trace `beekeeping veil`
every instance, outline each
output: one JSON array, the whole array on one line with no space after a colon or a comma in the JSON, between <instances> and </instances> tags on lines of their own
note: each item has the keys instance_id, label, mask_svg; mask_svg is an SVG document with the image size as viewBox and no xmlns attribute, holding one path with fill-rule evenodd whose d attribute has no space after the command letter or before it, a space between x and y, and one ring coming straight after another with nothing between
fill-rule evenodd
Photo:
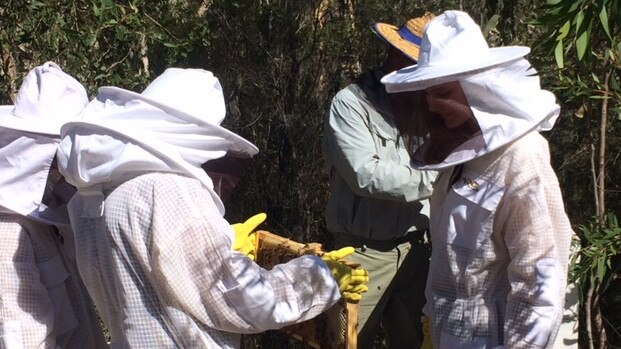
<instances>
[{"instance_id":1,"label":"beekeeping veil","mask_svg":"<svg viewBox=\"0 0 621 349\"><path fill-rule=\"evenodd\" d=\"M75 190L63 181L59 173L51 169L60 137L60 129L63 124L77 117L88 103L87 93L82 85L53 62L48 62L29 71L18 92L15 105L0 106L0 212L24 215L49 224L69 224L66 208L66 203ZM60 200L43 201L45 195L51 197L53 191L64 198Z\"/></svg>"},{"instance_id":2,"label":"beekeeping veil","mask_svg":"<svg viewBox=\"0 0 621 349\"><path fill-rule=\"evenodd\" d=\"M422 90L451 81L459 82L481 131L457 147L442 162L435 164L425 164L421 155L427 148L424 143L413 157L413 165L420 169L439 169L465 162L488 153L519 138L532 130L545 131L552 128L560 110L552 93L541 89L538 74L523 57L531 51L528 47L514 46L490 48L484 38L479 26L464 12L456 11L447 11L428 23L424 33L418 64L389 74L382 79L389 93Z\"/></svg>"},{"instance_id":3,"label":"beekeeping veil","mask_svg":"<svg viewBox=\"0 0 621 349\"><path fill-rule=\"evenodd\" d=\"M82 214L91 217L101 216L104 210L102 190L116 185L138 175L150 172L170 172L182 174L198 179L210 193L220 212L224 215L224 206L214 187L213 181L200 166L206 162L221 158L228 154L243 158L250 158L259 151L252 143L219 125L225 117L225 107L222 89L218 79L209 70L170 68L152 82L141 94L115 87L101 87L96 98L88 104L80 120L66 124L61 131L63 138L58 151L59 167L69 182L76 186L85 200Z\"/></svg>"}]
</instances>

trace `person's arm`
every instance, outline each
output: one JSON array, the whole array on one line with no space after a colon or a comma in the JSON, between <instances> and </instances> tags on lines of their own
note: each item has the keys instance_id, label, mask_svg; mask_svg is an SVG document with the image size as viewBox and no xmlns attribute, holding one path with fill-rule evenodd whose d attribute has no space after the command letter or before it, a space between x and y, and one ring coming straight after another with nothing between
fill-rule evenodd
<instances>
[{"instance_id":1,"label":"person's arm","mask_svg":"<svg viewBox=\"0 0 621 349\"><path fill-rule=\"evenodd\" d=\"M41 276L36 264L32 243L26 231L18 223L5 221L0 223L0 289L2 300L0 304L0 347L9 349L14 348L37 348L47 346L55 347L55 338L50 336L54 327L54 307L47 291L41 280Z\"/></svg>"},{"instance_id":2,"label":"person's arm","mask_svg":"<svg viewBox=\"0 0 621 349\"><path fill-rule=\"evenodd\" d=\"M209 204L207 195L204 202L193 202L183 199L186 195L179 193L174 201L166 203L161 209L169 211L158 216L176 220L179 231L155 233L153 261L154 282L161 285L182 310L209 327L229 332L250 333L280 328L289 324L312 318L333 305L340 297L339 288L326 264L317 257L307 256L298 258L269 270L263 269L244 255L232 250L233 231L228 222L221 217L213 204ZM198 188L186 188L193 191Z\"/></svg>"},{"instance_id":3,"label":"person's arm","mask_svg":"<svg viewBox=\"0 0 621 349\"><path fill-rule=\"evenodd\" d=\"M428 198L431 193L431 182L435 177L435 173L428 171L418 171L394 159L388 159L382 158L376 148L368 123L365 108L358 100L353 93L347 90L341 90L333 100L324 127L324 155L327 161L345 180L356 195L394 201L410 202Z\"/></svg>"},{"instance_id":4,"label":"person's arm","mask_svg":"<svg viewBox=\"0 0 621 349\"><path fill-rule=\"evenodd\" d=\"M538 148L539 144L524 151L512 161L507 180L512 185L505 197L507 213L504 223L504 238L510 257L508 276L511 287L507 300L506 317L504 329L505 348L551 348L562 318L571 229L566 218L556 177L549 165L549 159L545 152Z\"/></svg>"}]
</instances>

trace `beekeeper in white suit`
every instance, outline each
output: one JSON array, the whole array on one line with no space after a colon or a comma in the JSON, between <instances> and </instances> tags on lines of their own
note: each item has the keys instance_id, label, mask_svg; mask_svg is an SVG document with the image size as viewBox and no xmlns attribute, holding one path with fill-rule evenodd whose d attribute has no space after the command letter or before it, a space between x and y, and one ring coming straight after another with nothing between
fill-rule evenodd
<instances>
[{"instance_id":1,"label":"beekeeper in white suit","mask_svg":"<svg viewBox=\"0 0 621 349\"><path fill-rule=\"evenodd\" d=\"M565 212L557 178L550 165L548 144L539 132L550 130L559 114L559 108L552 93L542 90L536 72L524 58L530 49L518 46L489 48L479 28L467 14L459 11L447 11L429 23L424 33L418 65L394 72L381 79L389 92L423 91L411 93L412 98L420 98L419 114L425 121L431 137L413 154L413 165L418 169L440 170L431 199L430 228L433 248L427 285L425 313L430 317L434 348L552 348L562 317L572 230Z\"/></svg>"},{"instance_id":2,"label":"beekeeper in white suit","mask_svg":"<svg viewBox=\"0 0 621 349\"><path fill-rule=\"evenodd\" d=\"M66 205L75 190L63 180L54 163L61 125L77 116L89 102L83 86L54 63L48 62L31 70L25 78L18 92L15 105L0 106L0 348L107 348L94 306L81 282L75 263L75 252Z\"/></svg>"},{"instance_id":3,"label":"beekeeper in white suit","mask_svg":"<svg viewBox=\"0 0 621 349\"><path fill-rule=\"evenodd\" d=\"M220 83L211 72L199 69L169 68L140 94L114 87L102 87L83 113L81 121L68 123L62 129L63 139L58 150L59 166L65 178L79 189L68 207L76 236L76 248L81 274L111 334L111 348L237 348L240 344L240 334L275 329L314 317L335 303L341 296L339 290L360 295L368 279L364 270L355 272L341 265L312 256L301 257L267 271L261 268L245 255L232 250L234 235L232 228L224 218L224 206L210 177L201 169L201 165L228 155L250 158L258 152L255 146L237 135L219 126L225 115L225 106Z\"/></svg>"}]
</instances>

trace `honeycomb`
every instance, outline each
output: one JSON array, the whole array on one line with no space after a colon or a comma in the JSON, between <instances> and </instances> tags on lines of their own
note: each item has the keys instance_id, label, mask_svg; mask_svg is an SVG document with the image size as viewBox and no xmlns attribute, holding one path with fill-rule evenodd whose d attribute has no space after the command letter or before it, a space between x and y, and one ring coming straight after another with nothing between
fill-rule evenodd
<instances>
[{"instance_id":1,"label":"honeycomb","mask_svg":"<svg viewBox=\"0 0 621 349\"><path fill-rule=\"evenodd\" d=\"M280 330L295 339L300 341L313 348L340 349L355 349L357 345L357 322L358 306L357 302L349 302L343 298L325 312L310 320L286 327ZM321 244L316 243L304 244L290 240L267 231L257 231L257 253L256 260L259 265L268 270L275 265L286 262L301 255L321 255L323 252ZM348 264L353 268L358 266L354 264Z\"/></svg>"}]
</instances>

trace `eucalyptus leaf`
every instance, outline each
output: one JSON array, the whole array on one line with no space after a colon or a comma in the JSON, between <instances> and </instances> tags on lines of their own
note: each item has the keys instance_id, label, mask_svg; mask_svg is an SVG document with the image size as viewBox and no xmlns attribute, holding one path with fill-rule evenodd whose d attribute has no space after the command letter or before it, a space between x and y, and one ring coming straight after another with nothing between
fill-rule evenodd
<instances>
[{"instance_id":1,"label":"eucalyptus leaf","mask_svg":"<svg viewBox=\"0 0 621 349\"><path fill-rule=\"evenodd\" d=\"M610 30L608 23L608 15L607 11L606 6L602 6L600 13L599 11L599 16L600 22L604 31L609 39L610 40L612 41L613 39L611 35Z\"/></svg>"},{"instance_id":2,"label":"eucalyptus leaf","mask_svg":"<svg viewBox=\"0 0 621 349\"><path fill-rule=\"evenodd\" d=\"M564 57L563 46L563 42L562 40L558 40L557 44L554 51L556 63L559 68L564 68Z\"/></svg>"},{"instance_id":3,"label":"eucalyptus leaf","mask_svg":"<svg viewBox=\"0 0 621 349\"><path fill-rule=\"evenodd\" d=\"M607 265L606 258L600 258L597 262L597 277L599 280L603 280L604 277L607 269L606 266Z\"/></svg>"},{"instance_id":4,"label":"eucalyptus leaf","mask_svg":"<svg viewBox=\"0 0 621 349\"><path fill-rule=\"evenodd\" d=\"M557 36L557 40L562 40L565 38L566 38L570 31L571 27L571 21L567 20L564 24L559 30L559 35Z\"/></svg>"}]
</instances>

